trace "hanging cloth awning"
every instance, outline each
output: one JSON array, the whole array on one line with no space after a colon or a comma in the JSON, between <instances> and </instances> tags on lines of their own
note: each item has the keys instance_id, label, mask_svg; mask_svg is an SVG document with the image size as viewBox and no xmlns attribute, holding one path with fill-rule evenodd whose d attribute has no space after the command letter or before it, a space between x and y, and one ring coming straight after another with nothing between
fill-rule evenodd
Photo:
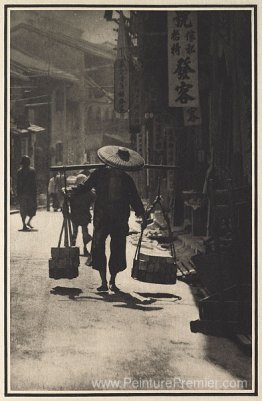
<instances>
[{"instance_id":1,"label":"hanging cloth awning","mask_svg":"<svg viewBox=\"0 0 262 401\"><path fill-rule=\"evenodd\" d=\"M46 131L46 129L40 126L34 125L30 125L30 126L25 129L26 128L22 128L22 129L12 126L14 127L11 126L11 134L16 135L21 135L31 133L42 133Z\"/></svg>"},{"instance_id":2,"label":"hanging cloth awning","mask_svg":"<svg viewBox=\"0 0 262 401\"><path fill-rule=\"evenodd\" d=\"M31 125L28 127L28 131L34 133L41 133L45 131L45 128L44 128L40 126L35 125Z\"/></svg>"}]
</instances>

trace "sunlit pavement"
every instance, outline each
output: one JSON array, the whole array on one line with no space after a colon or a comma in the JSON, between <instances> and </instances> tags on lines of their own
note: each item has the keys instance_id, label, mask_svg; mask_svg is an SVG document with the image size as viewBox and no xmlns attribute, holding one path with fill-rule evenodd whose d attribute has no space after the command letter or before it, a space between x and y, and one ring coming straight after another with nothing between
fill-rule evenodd
<instances>
[{"instance_id":1,"label":"sunlit pavement","mask_svg":"<svg viewBox=\"0 0 262 401\"><path fill-rule=\"evenodd\" d=\"M10 247L11 259L10 272L11 332L10 391L21 391L122 391L128 390L139 391L193 391L204 390L225 392L250 389L251 385L251 358L247 357L231 340L190 333L190 321L198 319L198 309L190 287L182 282L169 286L142 283L132 279L130 274L135 248L128 242L128 269L118 275L117 282L122 291L118 294L110 293L97 293L96 289L100 283L98 273L85 265L85 258L81 256L81 261L79 277L73 280L53 280L48 278L48 262L51 246L57 246L62 220L61 213L39 211L33 222L38 231L26 232L17 231L21 228L20 214L15 214L10 217ZM81 245L81 236L79 232L78 245Z\"/></svg>"}]
</instances>

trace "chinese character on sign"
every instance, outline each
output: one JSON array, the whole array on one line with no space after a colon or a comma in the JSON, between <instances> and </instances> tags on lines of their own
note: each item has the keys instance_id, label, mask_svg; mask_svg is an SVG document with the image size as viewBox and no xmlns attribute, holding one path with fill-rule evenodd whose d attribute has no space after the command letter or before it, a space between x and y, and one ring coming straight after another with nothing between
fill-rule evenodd
<instances>
[{"instance_id":1,"label":"chinese character on sign","mask_svg":"<svg viewBox=\"0 0 262 401\"><path fill-rule=\"evenodd\" d=\"M177 41L181 38L180 37L179 30L175 29L174 30L171 35L171 39Z\"/></svg>"},{"instance_id":2,"label":"chinese character on sign","mask_svg":"<svg viewBox=\"0 0 262 401\"><path fill-rule=\"evenodd\" d=\"M189 57L184 58L186 59L180 58L177 62L177 69L173 72L178 74L179 81L180 80L185 79L189 79L188 73L196 72L190 67L191 61Z\"/></svg>"},{"instance_id":3,"label":"chinese character on sign","mask_svg":"<svg viewBox=\"0 0 262 401\"><path fill-rule=\"evenodd\" d=\"M192 107L188 109L188 121L191 122L196 122L194 121L201 119L196 115L197 109L198 108L194 108Z\"/></svg>"},{"instance_id":4,"label":"chinese character on sign","mask_svg":"<svg viewBox=\"0 0 262 401\"><path fill-rule=\"evenodd\" d=\"M184 122L186 126L195 125L201 125L201 116L200 109L197 107L190 107L184 109Z\"/></svg>"},{"instance_id":5,"label":"chinese character on sign","mask_svg":"<svg viewBox=\"0 0 262 401\"><path fill-rule=\"evenodd\" d=\"M175 100L183 104L187 104L189 100L194 100L194 98L188 94L189 90L193 87L191 86L193 85L187 84L183 81L181 82L181 86L177 86L176 89L179 95Z\"/></svg>"},{"instance_id":6,"label":"chinese character on sign","mask_svg":"<svg viewBox=\"0 0 262 401\"><path fill-rule=\"evenodd\" d=\"M197 19L198 13L193 11L187 12L182 12L168 11L168 76L169 98L169 107L198 107L199 103L198 78L198 34Z\"/></svg>"},{"instance_id":7,"label":"chinese character on sign","mask_svg":"<svg viewBox=\"0 0 262 401\"><path fill-rule=\"evenodd\" d=\"M193 44L189 43L186 48L186 53L190 55L194 53L195 53L195 46Z\"/></svg>"},{"instance_id":8,"label":"chinese character on sign","mask_svg":"<svg viewBox=\"0 0 262 401\"><path fill-rule=\"evenodd\" d=\"M192 27L192 23L191 20L188 19L190 12L176 12L176 16L173 19L174 23L177 28L185 27L186 28Z\"/></svg>"},{"instance_id":9,"label":"chinese character on sign","mask_svg":"<svg viewBox=\"0 0 262 401\"><path fill-rule=\"evenodd\" d=\"M194 30L190 30L186 33L186 37L187 41L192 42L196 40L196 34Z\"/></svg>"},{"instance_id":10,"label":"chinese character on sign","mask_svg":"<svg viewBox=\"0 0 262 401\"><path fill-rule=\"evenodd\" d=\"M180 55L180 51L181 47L177 41L176 43L174 43L171 49L172 54Z\"/></svg>"}]
</instances>

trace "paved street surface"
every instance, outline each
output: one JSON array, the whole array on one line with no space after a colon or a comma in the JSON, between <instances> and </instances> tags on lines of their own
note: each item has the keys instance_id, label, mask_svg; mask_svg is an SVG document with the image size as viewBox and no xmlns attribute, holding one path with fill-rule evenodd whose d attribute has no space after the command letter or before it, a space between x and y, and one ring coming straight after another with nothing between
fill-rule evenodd
<instances>
[{"instance_id":1,"label":"paved street surface","mask_svg":"<svg viewBox=\"0 0 262 401\"><path fill-rule=\"evenodd\" d=\"M78 278L73 280L53 280L48 278L48 262L51 246L57 246L58 238L62 222L62 213L39 211L33 222L38 231L32 232L20 232L21 224L19 213L10 216L11 256L10 278L11 286L11 371L10 378L12 391L58 391L145 390L222 390L227 391L250 388L251 384L251 360L231 340L190 333L190 321L198 319L198 309L190 287L182 282L170 286L147 284L133 280L130 275L134 246L128 243L128 269L117 277L117 283L122 290L120 294L108 293L97 293L96 289L100 283L98 273L85 265L85 257L81 258L80 273ZM78 244L82 243L79 235Z\"/></svg>"}]
</instances>

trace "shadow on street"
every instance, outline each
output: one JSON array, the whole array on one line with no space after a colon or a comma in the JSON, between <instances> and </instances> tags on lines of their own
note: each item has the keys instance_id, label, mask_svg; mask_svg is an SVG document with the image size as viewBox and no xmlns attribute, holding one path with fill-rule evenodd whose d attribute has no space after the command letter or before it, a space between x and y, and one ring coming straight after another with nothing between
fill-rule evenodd
<instances>
[{"instance_id":1,"label":"shadow on street","mask_svg":"<svg viewBox=\"0 0 262 401\"><path fill-rule=\"evenodd\" d=\"M117 293L95 293L100 297L85 296L81 296L76 298L77 301L79 301L91 299L99 301L102 301L115 304L114 307L127 308L146 311L155 311L163 309L162 307L157 307L147 306L152 304L157 301L154 299L148 299L142 300L133 296L129 293L124 292L120 291ZM121 301L122 305L118 305Z\"/></svg>"},{"instance_id":2,"label":"shadow on street","mask_svg":"<svg viewBox=\"0 0 262 401\"><path fill-rule=\"evenodd\" d=\"M148 297L158 299L162 299L166 300L167 299L171 299L175 301L183 300L181 299L183 298L174 294L166 293L143 293L137 292L137 294L144 297Z\"/></svg>"},{"instance_id":3,"label":"shadow on street","mask_svg":"<svg viewBox=\"0 0 262 401\"><path fill-rule=\"evenodd\" d=\"M77 301L90 300L103 301L111 303L116 303L123 302L123 305L113 305L114 307L118 307L136 309L146 311L151 311L164 309L161 307L155 307L147 306L156 302L156 299L151 299L153 298L142 300L133 296L129 293L121 291L117 293L105 293L107 292L102 293L98 292L96 294L100 297L84 296L79 296L83 291L79 288L75 288L56 286L49 292L54 295L67 296L69 299ZM170 294L163 294L166 295L172 295Z\"/></svg>"},{"instance_id":4,"label":"shadow on street","mask_svg":"<svg viewBox=\"0 0 262 401\"><path fill-rule=\"evenodd\" d=\"M22 229L18 229L19 232L23 232L27 233L34 232L38 232L38 229L27 229L29 230Z\"/></svg>"},{"instance_id":5,"label":"shadow on street","mask_svg":"<svg viewBox=\"0 0 262 401\"><path fill-rule=\"evenodd\" d=\"M80 288L75 288L56 286L58 287L55 287L49 292L54 295L68 296L70 300L71 299L76 299L74 298L83 292Z\"/></svg>"}]
</instances>

